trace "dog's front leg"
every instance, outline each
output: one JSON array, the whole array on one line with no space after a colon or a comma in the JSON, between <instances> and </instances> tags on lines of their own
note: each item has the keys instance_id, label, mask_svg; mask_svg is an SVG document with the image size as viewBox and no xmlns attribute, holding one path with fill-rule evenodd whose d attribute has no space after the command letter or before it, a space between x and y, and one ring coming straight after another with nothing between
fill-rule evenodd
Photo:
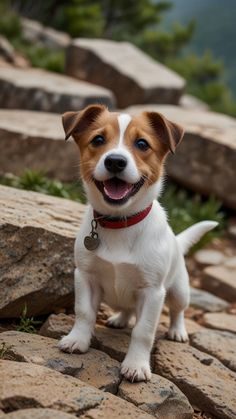
<instances>
[{"instance_id":1,"label":"dog's front leg","mask_svg":"<svg viewBox=\"0 0 236 419\"><path fill-rule=\"evenodd\" d=\"M74 275L75 283L75 314L76 316L74 325L71 331L68 335L63 337L59 343L59 348L63 351L70 352L74 352L76 351L84 353L88 350L90 343L96 320L97 311L100 301L100 292L97 286L92 282L89 274L82 272L77 268Z\"/></svg>"},{"instance_id":2,"label":"dog's front leg","mask_svg":"<svg viewBox=\"0 0 236 419\"><path fill-rule=\"evenodd\" d=\"M137 317L136 324L132 332L130 345L126 356L121 366L121 373L127 379L131 381L139 381L148 380L151 378L150 359L150 354L155 336L156 329L165 298L165 291L163 287L155 288L150 287L145 289L140 290L139 293L137 308Z\"/></svg>"}]
</instances>

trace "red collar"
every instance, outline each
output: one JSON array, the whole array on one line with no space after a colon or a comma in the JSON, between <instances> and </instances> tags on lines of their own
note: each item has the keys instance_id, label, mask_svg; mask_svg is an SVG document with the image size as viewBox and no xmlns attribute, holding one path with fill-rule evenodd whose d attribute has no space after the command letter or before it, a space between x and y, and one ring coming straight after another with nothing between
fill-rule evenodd
<instances>
[{"instance_id":1,"label":"red collar","mask_svg":"<svg viewBox=\"0 0 236 419\"><path fill-rule=\"evenodd\" d=\"M104 216L100 214L94 210L94 218L102 227L112 229L119 229L128 227L136 224L143 220L149 213L150 212L152 207L152 202L149 206L142 211L126 218L118 217Z\"/></svg>"}]
</instances>

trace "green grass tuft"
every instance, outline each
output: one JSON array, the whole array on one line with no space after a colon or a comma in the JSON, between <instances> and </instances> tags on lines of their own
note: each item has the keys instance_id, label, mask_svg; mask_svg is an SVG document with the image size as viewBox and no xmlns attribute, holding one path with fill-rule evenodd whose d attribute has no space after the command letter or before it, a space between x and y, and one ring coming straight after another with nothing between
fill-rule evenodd
<instances>
[{"instance_id":1,"label":"green grass tuft","mask_svg":"<svg viewBox=\"0 0 236 419\"><path fill-rule=\"evenodd\" d=\"M20 318L20 322L16 329L18 331L28 333L36 333L37 331L35 327L37 325L39 325L43 322L35 320L34 319L33 317L27 317L27 305L25 304L22 314Z\"/></svg>"}]
</instances>

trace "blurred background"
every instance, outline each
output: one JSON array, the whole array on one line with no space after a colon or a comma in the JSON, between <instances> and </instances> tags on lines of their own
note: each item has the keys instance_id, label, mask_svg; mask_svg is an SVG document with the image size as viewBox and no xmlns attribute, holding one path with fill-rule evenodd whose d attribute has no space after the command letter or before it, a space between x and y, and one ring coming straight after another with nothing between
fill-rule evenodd
<instances>
[{"instance_id":1,"label":"blurred background","mask_svg":"<svg viewBox=\"0 0 236 419\"><path fill-rule=\"evenodd\" d=\"M89 351L88 374L84 355L85 368L78 368L78 358L60 353L48 337L58 339L69 331L73 323L73 248L75 235L80 225L86 199L79 177L79 152L71 139L65 143L61 119L61 113L71 110L77 111L94 102L104 103L111 109L134 114L147 110L159 112L185 128L185 135L174 156L169 154L166 163L166 173L161 201L167 211L170 224L176 234L200 220L216 220L220 225L202 239L186 259L191 285L191 302L185 314L190 343L180 350L177 342L171 353L161 358L161 344L157 351L160 362L154 370L178 385L192 403L195 411L194 418L235 418L235 386L236 332L236 54L236 0L230 0L99 0L0 0L0 304L0 333L0 354L0 358L22 362L21 370L9 367L7 380L10 390L1 406L8 412L22 407L41 406L41 400L32 400L31 391L37 381L33 373L27 400L25 394L25 367L37 363L76 377L102 389L117 393L120 382L119 373L115 378L102 370L108 362ZM102 330L111 311L104 306L98 316L96 347L120 361L127 346L127 332ZM163 401L164 411L160 402L141 404L138 399L135 405L161 418L167 406L174 409L167 417L174 417L178 405L172 393L164 392L159 384L149 388L155 396L160 389L158 400ZM168 325L166 306L157 332L163 337ZM18 387L11 392L10 370L14 372ZM43 388L50 399L52 387L51 383ZM30 337L22 339L22 333L32 333ZM65 403L66 412L71 412L72 407ZM182 417L190 417L184 409ZM68 381L59 387L68 388ZM173 376L168 376L167 370L173 371ZM42 343L40 335L47 336ZM12 395L16 390L16 403Z\"/></svg>"}]
</instances>

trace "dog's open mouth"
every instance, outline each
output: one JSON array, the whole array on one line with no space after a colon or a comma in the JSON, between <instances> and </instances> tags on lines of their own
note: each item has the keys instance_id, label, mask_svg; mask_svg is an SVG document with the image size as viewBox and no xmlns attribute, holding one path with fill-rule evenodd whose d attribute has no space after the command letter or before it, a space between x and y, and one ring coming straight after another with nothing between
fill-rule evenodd
<instances>
[{"instance_id":1,"label":"dog's open mouth","mask_svg":"<svg viewBox=\"0 0 236 419\"><path fill-rule=\"evenodd\" d=\"M103 182L95 180L95 183L97 187L103 195L104 199L108 202L114 204L123 204L128 201L130 197L136 194L144 183L144 179L142 177L137 183L131 184L126 182L118 178L114 177Z\"/></svg>"}]
</instances>

